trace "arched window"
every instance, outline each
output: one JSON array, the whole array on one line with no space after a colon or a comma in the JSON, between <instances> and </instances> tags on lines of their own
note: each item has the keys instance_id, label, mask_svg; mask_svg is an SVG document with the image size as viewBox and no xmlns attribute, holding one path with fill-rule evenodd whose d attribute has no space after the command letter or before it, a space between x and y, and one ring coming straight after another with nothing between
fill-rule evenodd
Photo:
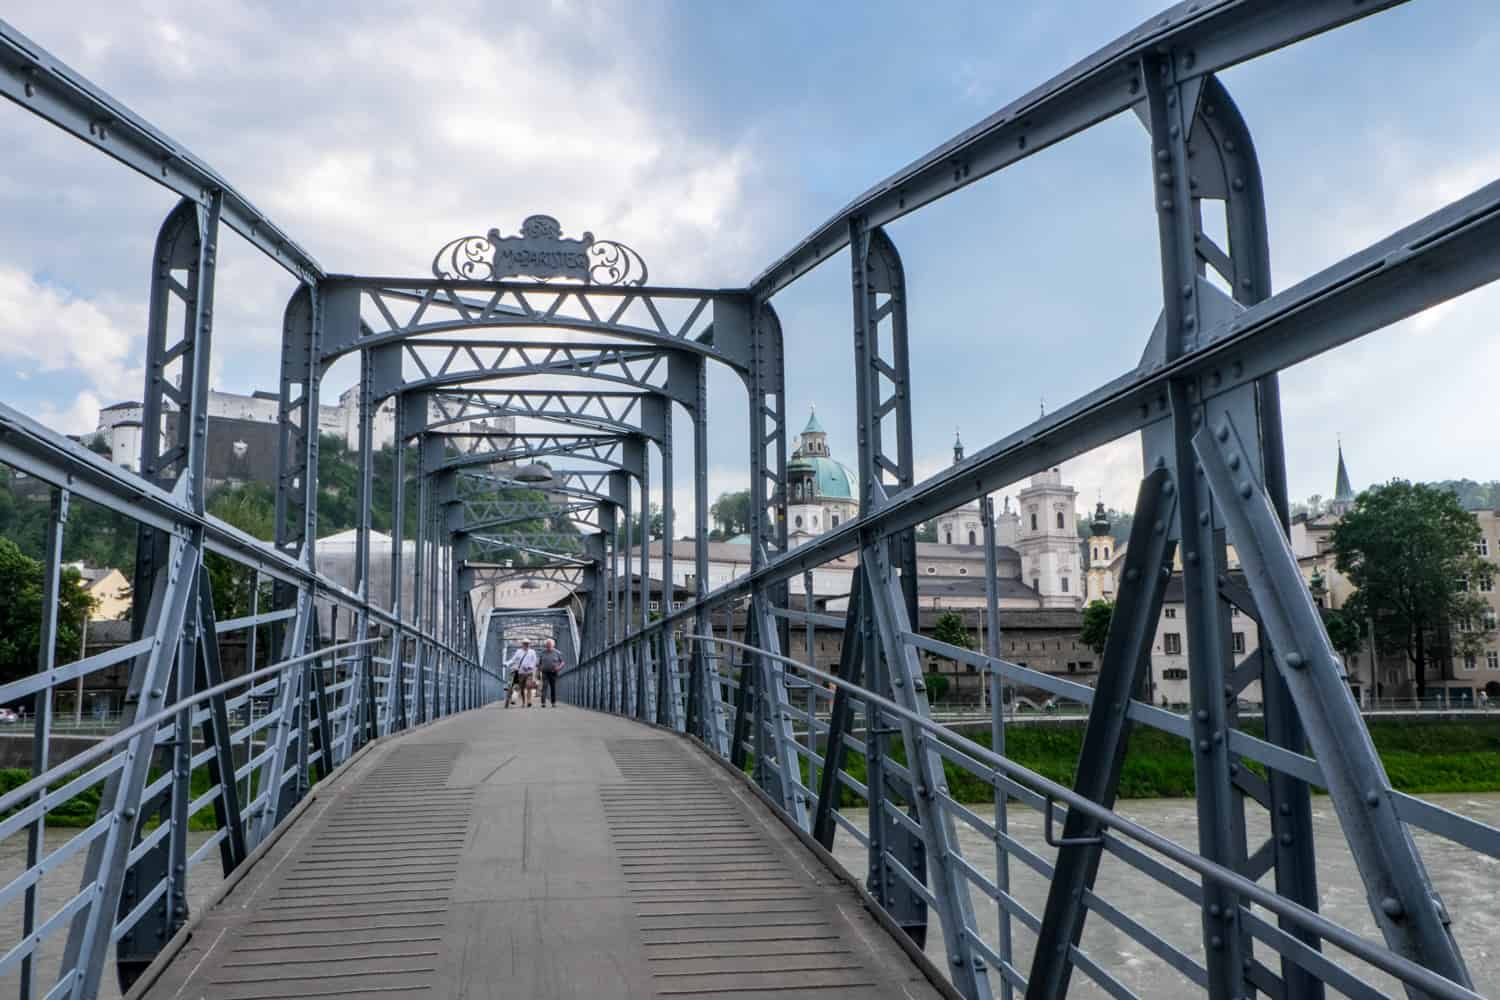
<instances>
[{"instance_id":1,"label":"arched window","mask_svg":"<svg viewBox=\"0 0 1500 1000\"><path fill-rule=\"evenodd\" d=\"M1103 548L1103 558L1107 561L1110 557L1108 545Z\"/></svg>"},{"instance_id":2,"label":"arched window","mask_svg":"<svg viewBox=\"0 0 1500 1000\"><path fill-rule=\"evenodd\" d=\"M1065 525L1063 512L1059 511L1056 513L1057 529L1064 529Z\"/></svg>"},{"instance_id":3,"label":"arched window","mask_svg":"<svg viewBox=\"0 0 1500 1000\"><path fill-rule=\"evenodd\" d=\"M945 531L945 544L949 545L953 544L952 537L952 532L950 528Z\"/></svg>"},{"instance_id":4,"label":"arched window","mask_svg":"<svg viewBox=\"0 0 1500 1000\"><path fill-rule=\"evenodd\" d=\"M799 528L803 527L803 517L799 515L795 517L795 527Z\"/></svg>"},{"instance_id":5,"label":"arched window","mask_svg":"<svg viewBox=\"0 0 1500 1000\"><path fill-rule=\"evenodd\" d=\"M976 544L976 533L972 530L968 532L968 544L972 546Z\"/></svg>"},{"instance_id":6,"label":"arched window","mask_svg":"<svg viewBox=\"0 0 1500 1000\"><path fill-rule=\"evenodd\" d=\"M1036 514L1032 513L1030 516L1030 526L1033 531L1038 530L1038 519Z\"/></svg>"},{"instance_id":7,"label":"arched window","mask_svg":"<svg viewBox=\"0 0 1500 1000\"><path fill-rule=\"evenodd\" d=\"M1098 546L1091 549L1091 558L1096 561L1100 558Z\"/></svg>"},{"instance_id":8,"label":"arched window","mask_svg":"<svg viewBox=\"0 0 1500 1000\"><path fill-rule=\"evenodd\" d=\"M840 523L840 518L838 514L832 514L832 527L838 527Z\"/></svg>"},{"instance_id":9,"label":"arched window","mask_svg":"<svg viewBox=\"0 0 1500 1000\"><path fill-rule=\"evenodd\" d=\"M1069 579L1066 577L1060 577L1060 586L1061 592L1065 593L1069 592Z\"/></svg>"}]
</instances>

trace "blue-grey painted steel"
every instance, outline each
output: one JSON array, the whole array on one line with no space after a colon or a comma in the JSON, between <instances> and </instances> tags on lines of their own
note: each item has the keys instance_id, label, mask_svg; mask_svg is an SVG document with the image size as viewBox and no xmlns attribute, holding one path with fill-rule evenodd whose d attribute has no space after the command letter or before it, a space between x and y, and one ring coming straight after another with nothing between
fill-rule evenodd
<instances>
[{"instance_id":1,"label":"blue-grey painted steel","mask_svg":"<svg viewBox=\"0 0 1500 1000\"><path fill-rule=\"evenodd\" d=\"M1393 950L1456 983L1473 985L1449 926L1449 918L1425 870L1410 833L1394 806L1390 782L1349 690L1345 672L1330 643L1320 615L1302 579L1276 513L1253 471L1244 467L1245 443L1237 427L1227 418L1200 429L1191 442L1236 541L1242 565L1276 655L1275 662L1301 712L1309 740L1361 874L1376 922Z\"/></svg>"},{"instance_id":2,"label":"blue-grey painted steel","mask_svg":"<svg viewBox=\"0 0 1500 1000\"><path fill-rule=\"evenodd\" d=\"M1130 733L1130 720L1123 707L1132 699L1142 700L1153 642L1176 547L1175 518L1176 499L1166 469L1158 469L1143 479L1134 509L1135 517L1122 571L1123 578L1103 652L1101 669L1080 754L1073 790L1108 809L1113 809ZM1083 894L1092 891L1103 852L1100 824L1080 812L1069 811L1061 839L1071 845L1058 850L1028 981L1027 1000L1037 1000L1066 995L1071 973L1070 950L1080 946L1087 909Z\"/></svg>"},{"instance_id":3,"label":"blue-grey painted steel","mask_svg":"<svg viewBox=\"0 0 1500 1000\"><path fill-rule=\"evenodd\" d=\"M870 848L870 890L919 941L929 906L941 924L954 986L970 998L1019 989L1050 996L1075 968L1113 996L1130 990L1075 932L1091 911L1216 998L1265 994L1315 1000L1326 984L1358 996L1372 991L1317 950L1335 947L1399 978L1413 996L1471 997L1466 971L1404 824L1414 822L1475 850L1500 854L1500 831L1391 791L1366 741L1337 738L1362 729L1285 546L1286 504L1277 371L1500 277L1500 183L1486 187L1273 297L1262 195L1249 131L1215 72L1395 4L1389 0L1198 0L1177 5L867 192L742 290L566 285L465 274L426 279L326 275L215 174L139 118L0 22L0 93L183 196L162 227L154 266L143 415L154 432L179 408L173 435L147 434L140 479L0 406L0 459L69 497L96 502L139 523L137 642L0 686L0 699L39 696L35 739L46 742L53 688L115 663L130 661L131 722L59 790L42 753L33 782L0 798L0 833L28 830L28 870L0 894L27 895L23 940L0 963L36 982L36 949L53 929L70 926L60 981L46 995L90 996L101 981L110 944L122 941L121 967L154 953L138 939L181 926L190 856L184 838L194 766L234 770L223 749L242 742L250 758L212 794L226 869L266 837L305 790L309 763L322 778L362 742L500 696L491 629L550 626L579 662L562 685L569 700L687 730L735 762L754 749L757 779L792 821L830 845L840 828ZM922 483L914 482L904 280L885 224L1127 108L1147 123L1162 258L1163 315L1138 367ZM1148 476L1179 509L1139 525L1145 557L1181 536L1190 633L1192 712L1186 719L1131 697L1128 669L1097 690L1001 660L990 491L1136 430L1142 431ZM275 545L265 546L205 515L202 464L217 233L222 221L299 277L284 314ZM862 515L792 551L787 546L784 345L772 295L844 245L851 246ZM987 518L987 656L916 635L914 526L979 496ZM360 353L361 475L354 590L320 575L316 557L319 387L330 362ZM749 401L752 571L713 590L707 575L707 363L739 374ZM1128 724L1148 724L1191 741L1198 776L1200 845L1190 852L1110 811L1111 770ZM1047 782L1003 757L1005 685L1022 683L1092 707L1091 737L1076 791ZM650 545L642 538L637 593L632 512L661 497L666 540L673 537L672 404L694 420L694 601L677 608L670 543L663 546L661 618L650 620ZM404 490L395 490L390 611L369 594L373 406L395 395L398 443L416 439L417 534L404 557ZM1318 915L1308 784L1328 786L1389 946L1381 949ZM789 658L789 580L854 553L860 558L838 676ZM44 812L82 787L102 784L105 821L73 842L89 851L81 893L41 927L34 910ZM1101 848L1182 896L1203 922L1203 963L1175 948L1089 886ZM933 726L922 690L919 651L989 674L993 750ZM566 455L603 468L555 470L543 517L569 516L583 533L500 531L512 479L465 469ZM469 590L518 578L563 583L581 618L566 610L472 621ZM210 550L274 589L273 608L220 623L201 566ZM216 681L217 632L249 629L252 650L266 628L283 661L228 685ZM1056 866L1007 826L1008 799L1064 822ZM1124 581L1116 647L1140 647L1161 583ZM962 768L997 788L994 822L952 799L942 766ZM1034 915L1008 892L1011 857L1055 882L1046 914ZM1228 657L1228 603L1264 623L1262 650L1237 666ZM1028 980L1009 960L1011 919L1054 943ZM1259 677L1266 701L1266 739L1239 730L1231 694ZM463 422L484 415L562 423L566 432L465 435ZM995 840L997 875L987 878L958 850L957 822ZM997 904L1002 934L986 941L973 920L973 888ZM1246 842L1246 809L1270 807L1272 838L1253 852ZM1225 209L1230 246L1217 247L1198 220L1205 201ZM1226 532L1233 534L1252 585L1224 580ZM837 807L845 787L869 803L867 830ZM683 705L676 643L683 630L692 655ZM847 749L869 760L865 785L841 766ZM187 307L181 336L165 327L170 297ZM533 564L501 567L481 558L499 547ZM534 386L559 377L588 380L580 393ZM804 755L818 787L815 812L800 774ZM57 539L50 537L46 580L57 589ZM648 442L661 449L661 482L651 482ZM718 667L733 650L745 654L738 678ZM195 721L215 749L191 753ZM736 606L745 614L746 643L732 640ZM148 810L168 821L138 841ZM147 782L158 744L169 772ZM160 377L180 358L184 378L174 387ZM229 731L235 709L252 710L250 725ZM722 639L711 632L714 609L727 615ZM353 623L356 642L338 643L340 623ZM806 610L807 628L840 624ZM398 447L397 481L411 471Z\"/></svg>"}]
</instances>

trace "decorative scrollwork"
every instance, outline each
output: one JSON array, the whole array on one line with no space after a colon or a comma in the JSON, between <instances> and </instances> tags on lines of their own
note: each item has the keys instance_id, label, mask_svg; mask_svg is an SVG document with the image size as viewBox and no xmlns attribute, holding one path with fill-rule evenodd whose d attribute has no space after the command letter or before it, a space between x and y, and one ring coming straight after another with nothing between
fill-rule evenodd
<instances>
[{"instance_id":1,"label":"decorative scrollwork","mask_svg":"<svg viewBox=\"0 0 1500 1000\"><path fill-rule=\"evenodd\" d=\"M507 277L522 276L540 280L573 280L602 285L643 285L647 277L647 269L643 259L635 250L620 242L596 239L587 231L580 239L563 238L561 225L554 217L533 214L522 222L519 236L502 237L497 229L491 229L486 236L465 236L446 244L433 259L433 272L436 277L471 280L499 280Z\"/></svg>"},{"instance_id":2,"label":"decorative scrollwork","mask_svg":"<svg viewBox=\"0 0 1500 1000\"><path fill-rule=\"evenodd\" d=\"M434 258L433 269L434 276L477 280L494 279L493 259L494 248L488 238L479 236L466 236L455 240L444 246Z\"/></svg>"},{"instance_id":3,"label":"decorative scrollwork","mask_svg":"<svg viewBox=\"0 0 1500 1000\"><path fill-rule=\"evenodd\" d=\"M588 249L589 265L589 281L594 284L611 285L643 285L647 278L647 269L642 257L634 250L618 241L594 241Z\"/></svg>"}]
</instances>

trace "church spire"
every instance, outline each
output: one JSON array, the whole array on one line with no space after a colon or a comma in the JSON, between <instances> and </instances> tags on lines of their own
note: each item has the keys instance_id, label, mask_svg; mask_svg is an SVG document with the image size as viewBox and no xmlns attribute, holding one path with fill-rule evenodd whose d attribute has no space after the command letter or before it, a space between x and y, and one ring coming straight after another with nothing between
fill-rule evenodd
<instances>
[{"instance_id":1,"label":"church spire","mask_svg":"<svg viewBox=\"0 0 1500 1000\"><path fill-rule=\"evenodd\" d=\"M1355 498L1342 452L1341 439L1338 444L1335 493L1330 508L1333 513L1340 514L1346 513L1353 505Z\"/></svg>"},{"instance_id":2,"label":"church spire","mask_svg":"<svg viewBox=\"0 0 1500 1000\"><path fill-rule=\"evenodd\" d=\"M958 428L956 426L955 431L955 439L953 447L953 459L955 466L964 460L964 447L962 443Z\"/></svg>"}]
</instances>

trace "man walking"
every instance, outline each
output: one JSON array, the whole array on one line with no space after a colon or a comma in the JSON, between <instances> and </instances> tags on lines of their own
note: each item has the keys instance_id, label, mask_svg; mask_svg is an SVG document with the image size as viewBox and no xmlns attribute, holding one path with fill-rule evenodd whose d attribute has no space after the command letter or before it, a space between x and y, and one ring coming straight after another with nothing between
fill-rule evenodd
<instances>
[{"instance_id":1,"label":"man walking","mask_svg":"<svg viewBox=\"0 0 1500 1000\"><path fill-rule=\"evenodd\" d=\"M531 649L529 639L522 639L520 648L516 650L506 662L506 666L511 670L511 691L507 692L506 708L510 708L510 693L516 689L520 690L524 707L531 707L535 673L538 660L537 653Z\"/></svg>"},{"instance_id":2,"label":"man walking","mask_svg":"<svg viewBox=\"0 0 1500 1000\"><path fill-rule=\"evenodd\" d=\"M561 655L555 648L555 641L549 637L544 643L544 648L538 659L543 682L542 705L546 707L550 693L552 707L556 707L558 678L565 665Z\"/></svg>"}]
</instances>

